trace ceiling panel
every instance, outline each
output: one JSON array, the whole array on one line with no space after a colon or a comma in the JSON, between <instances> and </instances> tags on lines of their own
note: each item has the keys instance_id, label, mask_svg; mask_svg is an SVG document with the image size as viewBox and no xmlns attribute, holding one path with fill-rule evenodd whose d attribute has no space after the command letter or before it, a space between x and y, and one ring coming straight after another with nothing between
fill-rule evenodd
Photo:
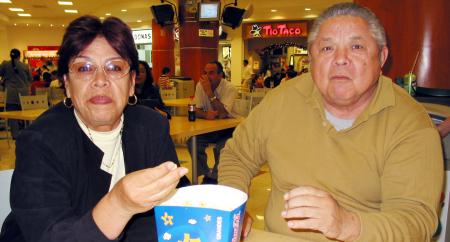
<instances>
[{"instance_id":1,"label":"ceiling panel","mask_svg":"<svg viewBox=\"0 0 450 242\"><path fill-rule=\"evenodd\" d=\"M131 25L135 25L136 21L140 20L148 25L151 22L152 16L149 9L150 5L160 4L160 0L73 0L74 6L61 6L57 4L57 0L12 0L12 4L0 3L0 24L7 25L24 25L28 23L31 26L40 24L45 25L53 24L56 25L65 25L75 18L82 15L89 14L99 16L103 16L107 13L120 18ZM244 8L253 5L252 15L244 22L269 21L279 21L288 19L293 20L313 18L329 6L343 0L279 0L275 1L271 0L239 0L238 7ZM8 11L10 7L23 8L25 13L30 13L33 17L18 17L16 12ZM64 12L64 9L74 9L78 10L78 14L69 14ZM222 5L235 2L228 0L222 1ZM305 8L311 8L311 11L305 11ZM126 9L126 12L122 12L121 9Z\"/></svg>"}]
</instances>

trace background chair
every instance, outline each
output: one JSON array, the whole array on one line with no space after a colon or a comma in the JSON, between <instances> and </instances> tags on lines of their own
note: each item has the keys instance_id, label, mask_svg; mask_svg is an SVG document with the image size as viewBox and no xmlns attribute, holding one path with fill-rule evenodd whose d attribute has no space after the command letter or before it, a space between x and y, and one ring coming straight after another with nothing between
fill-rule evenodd
<instances>
[{"instance_id":1,"label":"background chair","mask_svg":"<svg viewBox=\"0 0 450 242\"><path fill-rule=\"evenodd\" d=\"M166 89L162 89L161 87L160 91L161 97L164 100L172 99L176 99L177 97L176 92L177 94L176 88Z\"/></svg>"},{"instance_id":2,"label":"background chair","mask_svg":"<svg viewBox=\"0 0 450 242\"><path fill-rule=\"evenodd\" d=\"M9 143L11 138L10 133L10 129L8 125L8 120L6 119L0 119L0 126L4 128L5 136L1 138L7 140L8 147L10 147L10 143ZM7 89L3 90L5 91L0 91L0 111L6 111L6 105L7 93Z\"/></svg>"},{"instance_id":3,"label":"background chair","mask_svg":"<svg viewBox=\"0 0 450 242\"><path fill-rule=\"evenodd\" d=\"M50 88L46 87L36 87L35 90L35 95L49 95L49 92Z\"/></svg>"},{"instance_id":4,"label":"background chair","mask_svg":"<svg viewBox=\"0 0 450 242\"><path fill-rule=\"evenodd\" d=\"M9 197L10 191L11 178L12 178L13 171L12 169L10 170L4 170L0 171L0 221L0 225L4 223L3 222L11 210L10 205Z\"/></svg>"},{"instance_id":5,"label":"background chair","mask_svg":"<svg viewBox=\"0 0 450 242\"><path fill-rule=\"evenodd\" d=\"M49 95L49 100L50 106L54 106L55 105L61 101L65 98L65 90L61 88L50 88Z\"/></svg>"},{"instance_id":6,"label":"background chair","mask_svg":"<svg viewBox=\"0 0 450 242\"><path fill-rule=\"evenodd\" d=\"M47 109L48 107L48 99L47 94L42 95L26 96L19 95L21 106L22 110L39 109Z\"/></svg>"}]
</instances>

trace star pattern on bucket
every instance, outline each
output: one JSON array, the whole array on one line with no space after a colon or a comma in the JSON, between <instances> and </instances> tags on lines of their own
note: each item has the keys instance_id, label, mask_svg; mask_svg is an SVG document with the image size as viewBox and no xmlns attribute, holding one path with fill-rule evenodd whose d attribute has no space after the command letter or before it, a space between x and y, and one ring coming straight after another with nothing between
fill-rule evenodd
<instances>
[{"instance_id":1,"label":"star pattern on bucket","mask_svg":"<svg viewBox=\"0 0 450 242\"><path fill-rule=\"evenodd\" d=\"M161 216L161 218L164 222L164 225L173 225L173 220L172 222L173 216L169 216L167 212L164 212L164 216Z\"/></svg>"},{"instance_id":2,"label":"star pattern on bucket","mask_svg":"<svg viewBox=\"0 0 450 242\"><path fill-rule=\"evenodd\" d=\"M211 220L211 216L209 215L205 215L204 218L205 222L210 222Z\"/></svg>"}]
</instances>

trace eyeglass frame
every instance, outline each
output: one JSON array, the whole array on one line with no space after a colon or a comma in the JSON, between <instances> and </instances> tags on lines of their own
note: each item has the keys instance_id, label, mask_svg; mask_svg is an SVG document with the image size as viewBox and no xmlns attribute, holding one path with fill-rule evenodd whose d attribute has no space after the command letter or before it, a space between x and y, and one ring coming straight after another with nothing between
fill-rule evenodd
<instances>
[{"instance_id":1,"label":"eyeglass frame","mask_svg":"<svg viewBox=\"0 0 450 242\"><path fill-rule=\"evenodd\" d=\"M106 60L101 66L101 68L105 76L108 80L117 80L121 79L131 72L131 67L129 62L125 59L121 57L114 57ZM117 78L111 78L107 73L105 70L105 65L109 62L114 60L121 60L125 61L128 65L128 70L121 76ZM69 70L68 74L74 73L75 72L71 69L76 60L80 58L82 59L86 59L87 61L85 62L89 62L93 64L94 64L95 68L96 68L93 75L92 76L89 80L84 80L89 82L93 80L94 80L97 74L98 67L99 67L98 63L94 61L90 58L85 56L77 56L71 61L68 70Z\"/></svg>"}]
</instances>

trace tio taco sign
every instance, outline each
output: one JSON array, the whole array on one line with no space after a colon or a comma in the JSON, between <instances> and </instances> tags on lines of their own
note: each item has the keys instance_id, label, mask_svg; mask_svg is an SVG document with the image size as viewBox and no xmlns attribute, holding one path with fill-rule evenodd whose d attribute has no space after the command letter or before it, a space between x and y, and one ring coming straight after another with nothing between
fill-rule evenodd
<instances>
[{"instance_id":1,"label":"tio taco sign","mask_svg":"<svg viewBox=\"0 0 450 242\"><path fill-rule=\"evenodd\" d=\"M272 23L262 24L258 23L246 24L245 29L245 39L262 38L266 38L289 37L307 37L307 26L306 22L285 22L283 23Z\"/></svg>"}]
</instances>

